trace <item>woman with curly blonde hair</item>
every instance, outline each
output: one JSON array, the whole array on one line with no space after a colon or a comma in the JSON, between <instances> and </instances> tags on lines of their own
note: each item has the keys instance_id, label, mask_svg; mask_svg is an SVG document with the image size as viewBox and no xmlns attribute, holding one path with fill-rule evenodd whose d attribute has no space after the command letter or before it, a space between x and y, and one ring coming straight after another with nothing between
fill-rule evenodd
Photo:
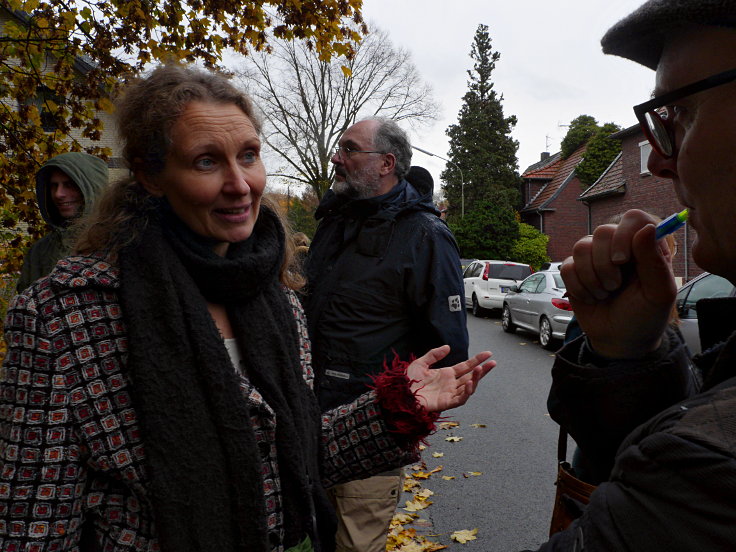
<instances>
[{"instance_id":1,"label":"woman with curly blonde hair","mask_svg":"<svg viewBox=\"0 0 736 552\"><path fill-rule=\"evenodd\" d=\"M118 125L132 177L113 186L84 225L75 256L61 260L49 277L40 280L13 301L5 328L9 348L0 385L0 458L5 478L0 483L14 492L0 493L0 508L13 513L3 537L6 549L193 552L205 550L234 551L332 550L335 527L323 487L405 464L415 458L418 441L430 431L439 411L463 404L492 365L486 352L451 368L429 371L429 366L448 352L439 347L409 365L390 368L374 388L353 403L321 415L311 388L313 379L304 315L294 291L302 281L290 265L290 244L278 215L262 200L267 177L261 158L260 124L249 99L219 74L171 64L128 86L117 108Z\"/></svg>"}]
</instances>

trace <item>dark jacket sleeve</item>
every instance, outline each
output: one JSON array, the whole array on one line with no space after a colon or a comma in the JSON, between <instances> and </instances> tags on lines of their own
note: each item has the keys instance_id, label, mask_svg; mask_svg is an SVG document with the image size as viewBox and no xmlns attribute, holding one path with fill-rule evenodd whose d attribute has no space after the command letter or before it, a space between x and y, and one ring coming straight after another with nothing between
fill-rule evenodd
<instances>
[{"instance_id":1,"label":"dark jacket sleeve","mask_svg":"<svg viewBox=\"0 0 736 552\"><path fill-rule=\"evenodd\" d=\"M574 522L569 529L556 535L540 548L539 552L593 550L597 552L646 551L690 552L694 550L731 550L736 542L736 501L736 461L732 454L674 431L656 430L640 441L623 447L611 474L611 481L601 484L591 496L591 500L582 517Z\"/></svg>"},{"instance_id":2,"label":"dark jacket sleeve","mask_svg":"<svg viewBox=\"0 0 736 552\"><path fill-rule=\"evenodd\" d=\"M589 482L597 484L608 479L616 452L624 439L633 429L661 411L697 392L698 378L685 347L675 332L669 330L660 349L641 359L629 361L614 361L597 365L584 360L585 337L580 337L564 346L557 355L552 371L553 381L548 401L548 407L551 417L564 428L575 441L580 449L586 473L590 474Z\"/></svg>"},{"instance_id":3,"label":"dark jacket sleeve","mask_svg":"<svg viewBox=\"0 0 736 552\"><path fill-rule=\"evenodd\" d=\"M23 291L37 280L51 273L57 262L69 252L64 248L63 237L63 232L54 230L33 244L26 254L24 258L20 276L16 286L19 293Z\"/></svg>"},{"instance_id":4,"label":"dark jacket sleeve","mask_svg":"<svg viewBox=\"0 0 736 552\"><path fill-rule=\"evenodd\" d=\"M443 222L438 219L426 225L424 239L417 245L421 248L418 257L421 266L410 267L415 277L410 278L407 290L417 322L423 325L419 330L422 336L424 350L416 352L421 355L431 348L447 344L452 350L437 366L450 366L467 360L469 341L466 322L466 310L464 306L464 290L458 249L452 234Z\"/></svg>"}]
</instances>

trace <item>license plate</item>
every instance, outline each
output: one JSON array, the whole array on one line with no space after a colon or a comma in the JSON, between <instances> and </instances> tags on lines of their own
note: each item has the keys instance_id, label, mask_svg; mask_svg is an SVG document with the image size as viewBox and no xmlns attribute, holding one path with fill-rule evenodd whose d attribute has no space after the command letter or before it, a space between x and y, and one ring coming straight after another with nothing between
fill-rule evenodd
<instances>
[{"instance_id":1,"label":"license plate","mask_svg":"<svg viewBox=\"0 0 736 552\"><path fill-rule=\"evenodd\" d=\"M507 293L509 291L509 287L507 286L501 286L500 289L502 293Z\"/></svg>"}]
</instances>

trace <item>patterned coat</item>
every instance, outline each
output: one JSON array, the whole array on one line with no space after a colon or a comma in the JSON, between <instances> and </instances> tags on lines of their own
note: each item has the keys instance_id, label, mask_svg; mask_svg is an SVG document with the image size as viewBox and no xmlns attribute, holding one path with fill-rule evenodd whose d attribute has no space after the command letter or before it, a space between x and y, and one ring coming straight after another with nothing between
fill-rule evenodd
<instances>
[{"instance_id":1,"label":"patterned coat","mask_svg":"<svg viewBox=\"0 0 736 552\"><path fill-rule=\"evenodd\" d=\"M144 446L132 398L126 364L127 341L124 314L118 299L119 268L97 257L72 257L61 260L54 271L13 300L4 325L8 351L0 376L0 551L78 551L82 522L92 520L103 551L146 551L159 550L147 488ZM323 482L327 486L352 479L366 477L415 460L415 451L402 448L389 432L373 390L350 404L322 415L322 460ZM275 419L243 375L240 386L250 405L257 438L269 439L275 429ZM275 447L259 447L264 463L264 496L268 511L278 514L279 488ZM311 355L303 311L294 293L288 291L299 331L302 368L306 382L312 385ZM280 518L270 516L269 527L279 529Z\"/></svg>"}]
</instances>

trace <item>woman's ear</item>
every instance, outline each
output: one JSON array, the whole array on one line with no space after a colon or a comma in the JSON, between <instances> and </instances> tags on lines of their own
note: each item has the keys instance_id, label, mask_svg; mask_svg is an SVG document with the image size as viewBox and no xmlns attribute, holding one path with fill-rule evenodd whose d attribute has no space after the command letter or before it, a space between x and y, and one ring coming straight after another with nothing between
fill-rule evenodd
<instances>
[{"instance_id":1,"label":"woman's ear","mask_svg":"<svg viewBox=\"0 0 736 552\"><path fill-rule=\"evenodd\" d=\"M148 193L155 197L162 197L165 193L158 183L157 179L152 177L144 171L142 160L137 159L134 161L133 172L135 178L144 188Z\"/></svg>"}]
</instances>

